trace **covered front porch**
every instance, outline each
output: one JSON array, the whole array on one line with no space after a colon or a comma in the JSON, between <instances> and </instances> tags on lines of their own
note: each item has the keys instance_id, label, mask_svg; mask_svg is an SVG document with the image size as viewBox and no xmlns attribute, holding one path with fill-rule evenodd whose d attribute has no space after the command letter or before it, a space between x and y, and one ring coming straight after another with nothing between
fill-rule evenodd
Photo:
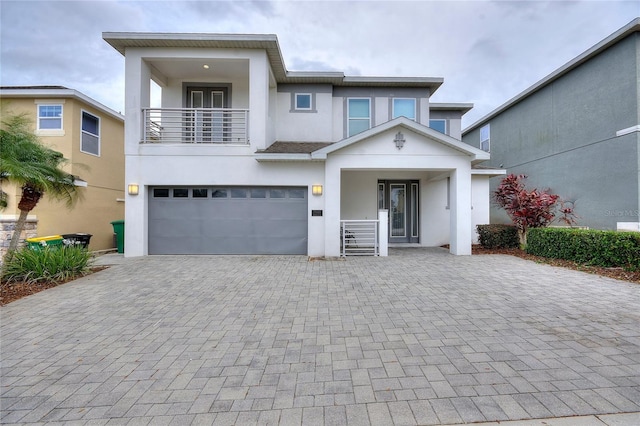
<instances>
[{"instance_id":1,"label":"covered front porch","mask_svg":"<svg viewBox=\"0 0 640 426\"><path fill-rule=\"evenodd\" d=\"M312 158L325 160L325 185L324 214L325 236L324 253L328 257L348 255L349 245L359 248L357 232L348 229L354 222L379 221L376 236L381 253L385 253L389 244L416 244L426 247L448 244L453 255L470 255L475 234L473 230L476 223L488 223L489 188L487 175L475 176L472 171L473 163L488 158L488 154L405 118L399 118L313 152ZM384 220L379 218L379 211L388 212Z\"/></svg>"}]
</instances>

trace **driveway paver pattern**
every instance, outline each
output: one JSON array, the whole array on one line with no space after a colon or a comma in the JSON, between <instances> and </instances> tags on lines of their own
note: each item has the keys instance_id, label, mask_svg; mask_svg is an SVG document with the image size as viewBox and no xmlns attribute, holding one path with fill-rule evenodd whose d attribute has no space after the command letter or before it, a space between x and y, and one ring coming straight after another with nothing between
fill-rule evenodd
<instances>
[{"instance_id":1,"label":"driveway paver pattern","mask_svg":"<svg viewBox=\"0 0 640 426\"><path fill-rule=\"evenodd\" d=\"M70 424L349 424L448 424L640 412L640 286L500 255L454 257L442 249L392 249L388 258L355 257L344 260L309 260L303 256L165 256L127 259L101 272L1 307L1 422L5 424L53 423Z\"/></svg>"}]
</instances>

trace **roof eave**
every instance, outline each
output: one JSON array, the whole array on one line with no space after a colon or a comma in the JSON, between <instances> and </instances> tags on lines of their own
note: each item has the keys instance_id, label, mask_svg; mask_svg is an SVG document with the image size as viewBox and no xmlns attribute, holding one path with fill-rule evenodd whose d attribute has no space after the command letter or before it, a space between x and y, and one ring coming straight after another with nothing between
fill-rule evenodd
<instances>
[{"instance_id":1,"label":"roof eave","mask_svg":"<svg viewBox=\"0 0 640 426\"><path fill-rule=\"evenodd\" d=\"M120 121L124 122L124 116L118 112L76 90L67 88L65 89L15 89L5 88L0 90L0 97L27 98L73 98L83 102L107 114Z\"/></svg>"}]
</instances>

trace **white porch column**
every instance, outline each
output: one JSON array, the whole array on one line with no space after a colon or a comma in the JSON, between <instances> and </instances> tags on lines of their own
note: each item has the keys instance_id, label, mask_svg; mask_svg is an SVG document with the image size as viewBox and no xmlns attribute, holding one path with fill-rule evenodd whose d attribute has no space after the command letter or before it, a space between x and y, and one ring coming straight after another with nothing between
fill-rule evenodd
<instances>
[{"instance_id":1,"label":"white porch column","mask_svg":"<svg viewBox=\"0 0 640 426\"><path fill-rule=\"evenodd\" d=\"M471 255L472 234L471 223L471 179L470 164L466 163L453 170L450 179L450 253L457 255Z\"/></svg>"},{"instance_id":2,"label":"white porch column","mask_svg":"<svg viewBox=\"0 0 640 426\"><path fill-rule=\"evenodd\" d=\"M259 52L252 55L249 62L250 66L249 85L250 94L249 105L250 110L249 115L249 135L251 146L255 149L265 149L267 145L266 137L269 133L267 124L268 120L269 88L269 72L266 52Z\"/></svg>"},{"instance_id":3,"label":"white porch column","mask_svg":"<svg viewBox=\"0 0 640 426\"><path fill-rule=\"evenodd\" d=\"M146 204L148 183L142 169L142 162L139 154L143 123L142 108L149 107L150 103L150 88L151 74L149 66L144 60L139 52L127 50L127 55L125 59L125 194L125 226L124 257L131 257L147 255L147 223L148 217ZM134 183L139 185L139 195L132 196L127 193L127 186Z\"/></svg>"},{"instance_id":4,"label":"white porch column","mask_svg":"<svg viewBox=\"0 0 640 426\"><path fill-rule=\"evenodd\" d=\"M328 158L325 163L325 257L340 257L340 210L341 188L341 172L340 168L335 162Z\"/></svg>"},{"instance_id":5,"label":"white porch column","mask_svg":"<svg viewBox=\"0 0 640 426\"><path fill-rule=\"evenodd\" d=\"M388 210L384 209L378 210L378 218L379 224L378 231L379 251L379 255L384 257L388 256Z\"/></svg>"}]
</instances>

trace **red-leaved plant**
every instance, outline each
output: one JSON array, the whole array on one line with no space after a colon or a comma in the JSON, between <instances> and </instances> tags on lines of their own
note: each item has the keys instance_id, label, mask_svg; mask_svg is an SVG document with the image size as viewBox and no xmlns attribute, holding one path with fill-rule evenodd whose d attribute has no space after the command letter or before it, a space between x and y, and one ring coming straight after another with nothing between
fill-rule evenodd
<instances>
[{"instance_id":1,"label":"red-leaved plant","mask_svg":"<svg viewBox=\"0 0 640 426\"><path fill-rule=\"evenodd\" d=\"M572 208L565 205L558 195L549 193L548 190L526 189L523 181L527 176L511 174L503 179L498 187L494 192L494 198L498 205L506 211L519 232L521 247L525 247L528 228L544 227L548 225L555 219L557 204L561 204L560 212L562 216L561 221L571 226L575 223L575 215Z\"/></svg>"}]
</instances>

